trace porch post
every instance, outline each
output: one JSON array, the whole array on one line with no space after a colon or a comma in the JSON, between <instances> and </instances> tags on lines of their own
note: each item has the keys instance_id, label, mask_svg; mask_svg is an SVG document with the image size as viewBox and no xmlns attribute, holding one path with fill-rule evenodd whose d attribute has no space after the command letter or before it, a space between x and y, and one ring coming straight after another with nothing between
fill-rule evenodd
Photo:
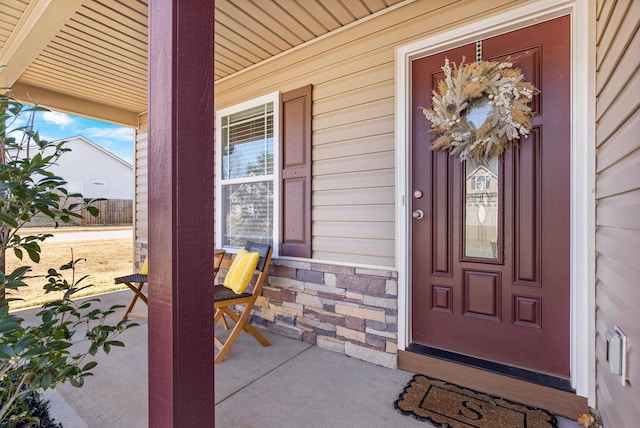
<instances>
[{"instance_id":1,"label":"porch post","mask_svg":"<svg viewBox=\"0 0 640 428\"><path fill-rule=\"evenodd\" d=\"M214 112L213 95L214 1L188 0L154 0L149 2L149 174L148 195L149 237L149 427L212 427L214 423L213 283L212 279L214 238L213 214L214 170Z\"/></svg>"}]
</instances>

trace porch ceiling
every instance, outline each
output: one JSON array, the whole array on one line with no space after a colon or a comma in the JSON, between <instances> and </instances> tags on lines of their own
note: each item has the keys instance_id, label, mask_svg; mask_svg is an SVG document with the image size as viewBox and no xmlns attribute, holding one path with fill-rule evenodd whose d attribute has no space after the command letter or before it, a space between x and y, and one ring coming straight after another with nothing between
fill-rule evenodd
<instances>
[{"instance_id":1,"label":"porch ceiling","mask_svg":"<svg viewBox=\"0 0 640 428\"><path fill-rule=\"evenodd\" d=\"M50 108L132 126L137 125L137 115L147 109L147 34L148 0L0 0L0 65L6 65L0 71L0 87L13 87L15 96L26 102L37 102ZM219 80L386 9L411 0L216 0L214 80Z\"/></svg>"}]
</instances>

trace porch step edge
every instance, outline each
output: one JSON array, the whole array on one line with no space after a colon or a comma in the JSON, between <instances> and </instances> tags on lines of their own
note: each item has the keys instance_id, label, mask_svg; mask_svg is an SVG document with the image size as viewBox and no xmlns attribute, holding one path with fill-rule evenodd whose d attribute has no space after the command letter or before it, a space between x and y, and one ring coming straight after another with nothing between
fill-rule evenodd
<instances>
[{"instance_id":1,"label":"porch step edge","mask_svg":"<svg viewBox=\"0 0 640 428\"><path fill-rule=\"evenodd\" d=\"M590 413L587 398L579 396L573 393L543 386L487 371L407 351L398 350L398 368L407 371L432 377L492 395L503 397L508 400L547 410L564 417L575 420L583 413Z\"/></svg>"}]
</instances>

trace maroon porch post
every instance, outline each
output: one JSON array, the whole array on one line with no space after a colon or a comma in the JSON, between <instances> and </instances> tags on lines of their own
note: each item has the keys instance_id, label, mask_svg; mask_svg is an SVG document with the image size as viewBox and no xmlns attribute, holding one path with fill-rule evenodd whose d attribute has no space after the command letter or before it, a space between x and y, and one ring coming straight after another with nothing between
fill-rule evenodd
<instances>
[{"instance_id":1,"label":"maroon porch post","mask_svg":"<svg viewBox=\"0 0 640 428\"><path fill-rule=\"evenodd\" d=\"M212 427L214 423L213 338L213 284L212 280L214 239L213 215L214 173L214 110L213 99L214 1L190 0L149 0L149 182L148 189L149 243L149 427Z\"/></svg>"}]
</instances>

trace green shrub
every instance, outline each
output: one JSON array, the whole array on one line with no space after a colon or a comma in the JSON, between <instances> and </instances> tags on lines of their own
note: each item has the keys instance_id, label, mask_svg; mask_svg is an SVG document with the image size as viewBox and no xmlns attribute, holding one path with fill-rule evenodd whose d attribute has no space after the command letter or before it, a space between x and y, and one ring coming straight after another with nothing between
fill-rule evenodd
<instances>
[{"instance_id":1,"label":"green shrub","mask_svg":"<svg viewBox=\"0 0 640 428\"><path fill-rule=\"evenodd\" d=\"M20 229L36 215L44 215L54 220L56 225L81 216L76 211L82 203L90 214L98 215L97 209L82 199L82 194L68 194L65 180L49 170L65 152L69 151L64 142L52 143L42 139L33 128L34 112L44 109L36 107L25 107L9 95L0 95L0 385L0 427L39 426L41 421L31 407L34 402L39 402L41 392L66 381L80 388L97 363L93 358L100 350L108 354L113 346L125 346L117 337L125 330L136 325L125 320L111 325L107 317L121 306L102 309L95 306L100 299L72 300L77 292L92 285L86 284L87 276L76 278L75 267L81 260L73 259L58 269L51 268L43 281L44 292L62 291L63 297L44 305L37 314L38 322L29 326L22 318L9 312L10 293L24 286L31 267L24 265L11 272L5 272L5 251L13 251L21 261L26 254L33 263L39 263L41 250L40 243L52 235L45 234L19 235ZM67 204L69 197L82 202L76 204Z\"/></svg>"}]
</instances>

